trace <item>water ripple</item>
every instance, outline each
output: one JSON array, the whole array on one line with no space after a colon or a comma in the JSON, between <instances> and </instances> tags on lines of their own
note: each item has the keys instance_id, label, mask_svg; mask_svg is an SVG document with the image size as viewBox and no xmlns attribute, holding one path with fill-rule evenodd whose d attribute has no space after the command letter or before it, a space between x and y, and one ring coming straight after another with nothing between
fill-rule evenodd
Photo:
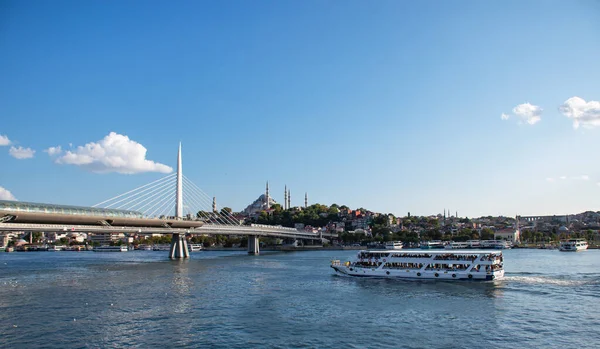
<instances>
[{"instance_id":1,"label":"water ripple","mask_svg":"<svg viewBox=\"0 0 600 349\"><path fill-rule=\"evenodd\" d=\"M567 256L550 251L516 250L505 252L506 278L492 282L437 282L336 277L328 266L330 259L346 259L356 254L352 251L321 251L290 253L273 253L252 257L242 252L202 252L185 261L169 261L165 252L130 252L122 254L65 253L0 253L0 347L92 348L116 347L303 348L514 348L565 347L594 348L600 337L595 329L599 327L600 274L595 267L600 260L600 253L571 254ZM549 269L538 261L556 261L556 267Z\"/></svg>"}]
</instances>

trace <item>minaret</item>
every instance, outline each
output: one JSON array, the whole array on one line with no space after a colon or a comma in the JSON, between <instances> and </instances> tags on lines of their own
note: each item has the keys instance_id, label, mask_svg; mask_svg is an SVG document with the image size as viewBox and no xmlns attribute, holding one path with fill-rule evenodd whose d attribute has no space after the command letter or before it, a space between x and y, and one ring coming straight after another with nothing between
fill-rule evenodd
<instances>
[{"instance_id":1,"label":"minaret","mask_svg":"<svg viewBox=\"0 0 600 349\"><path fill-rule=\"evenodd\" d=\"M286 184L284 191L284 200L283 202L284 206L284 210L287 210L288 209L287 204L287 186Z\"/></svg>"},{"instance_id":2,"label":"minaret","mask_svg":"<svg viewBox=\"0 0 600 349\"><path fill-rule=\"evenodd\" d=\"M306 205L303 207L307 208L308 205L307 192L305 192L305 201L304 205Z\"/></svg>"},{"instance_id":3,"label":"minaret","mask_svg":"<svg viewBox=\"0 0 600 349\"><path fill-rule=\"evenodd\" d=\"M291 193L289 189L288 188L287 203L288 209L291 208L291 204L290 206L291 200Z\"/></svg>"},{"instance_id":4,"label":"minaret","mask_svg":"<svg viewBox=\"0 0 600 349\"><path fill-rule=\"evenodd\" d=\"M269 191L269 184L267 180L266 185L266 191L265 198L266 208L267 210L270 209Z\"/></svg>"},{"instance_id":5,"label":"minaret","mask_svg":"<svg viewBox=\"0 0 600 349\"><path fill-rule=\"evenodd\" d=\"M212 206L213 213L217 213L217 210L216 197L213 197L213 201Z\"/></svg>"},{"instance_id":6,"label":"minaret","mask_svg":"<svg viewBox=\"0 0 600 349\"><path fill-rule=\"evenodd\" d=\"M177 164L177 174L176 179L177 177L176 192L176 218L183 218L183 205L182 182L182 169L181 146L181 141L179 145Z\"/></svg>"},{"instance_id":7,"label":"minaret","mask_svg":"<svg viewBox=\"0 0 600 349\"><path fill-rule=\"evenodd\" d=\"M515 240L517 240L513 242L520 242L520 234L519 221L519 217L517 214L515 217L515 233L516 235Z\"/></svg>"}]
</instances>

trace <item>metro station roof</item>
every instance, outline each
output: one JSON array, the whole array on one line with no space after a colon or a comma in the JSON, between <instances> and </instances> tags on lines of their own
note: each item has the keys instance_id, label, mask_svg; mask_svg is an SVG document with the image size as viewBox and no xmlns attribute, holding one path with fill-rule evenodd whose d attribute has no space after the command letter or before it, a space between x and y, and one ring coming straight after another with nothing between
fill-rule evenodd
<instances>
[{"instance_id":1,"label":"metro station roof","mask_svg":"<svg viewBox=\"0 0 600 349\"><path fill-rule=\"evenodd\" d=\"M0 200L0 213L4 212L24 212L39 213L58 214L75 215L98 216L120 217L135 218L141 218L144 216L141 212L129 210L111 209L95 207L76 206L29 202Z\"/></svg>"}]
</instances>

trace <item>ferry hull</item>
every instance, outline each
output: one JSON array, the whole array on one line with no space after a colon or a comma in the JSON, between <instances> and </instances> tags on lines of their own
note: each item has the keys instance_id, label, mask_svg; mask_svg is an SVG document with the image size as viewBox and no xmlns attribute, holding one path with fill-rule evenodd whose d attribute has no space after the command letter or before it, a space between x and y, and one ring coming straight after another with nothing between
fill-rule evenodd
<instances>
[{"instance_id":1,"label":"ferry hull","mask_svg":"<svg viewBox=\"0 0 600 349\"><path fill-rule=\"evenodd\" d=\"M560 246L559 251L564 252L576 252L583 251L587 250L587 246L584 248L569 248L561 247Z\"/></svg>"},{"instance_id":2,"label":"ferry hull","mask_svg":"<svg viewBox=\"0 0 600 349\"><path fill-rule=\"evenodd\" d=\"M371 269L341 265L330 265L336 272L345 275L355 277L365 277L382 278L399 279L422 280L458 280L481 281L488 281L500 279L504 277L504 270L489 272L442 271L428 270L401 270L374 268Z\"/></svg>"}]
</instances>

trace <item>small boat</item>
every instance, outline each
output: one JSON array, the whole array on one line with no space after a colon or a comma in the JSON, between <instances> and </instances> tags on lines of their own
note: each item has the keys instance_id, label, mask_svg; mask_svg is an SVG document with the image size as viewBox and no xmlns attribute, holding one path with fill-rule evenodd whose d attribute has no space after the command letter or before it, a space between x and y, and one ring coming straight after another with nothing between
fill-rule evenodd
<instances>
[{"instance_id":1,"label":"small boat","mask_svg":"<svg viewBox=\"0 0 600 349\"><path fill-rule=\"evenodd\" d=\"M403 247L403 243L400 241L390 241L385 244L385 249L390 250L401 250Z\"/></svg>"},{"instance_id":2,"label":"small boat","mask_svg":"<svg viewBox=\"0 0 600 349\"><path fill-rule=\"evenodd\" d=\"M126 245L122 245L120 246L102 246L94 247L93 251L96 252L126 252L128 251L128 247Z\"/></svg>"},{"instance_id":3,"label":"small boat","mask_svg":"<svg viewBox=\"0 0 600 349\"><path fill-rule=\"evenodd\" d=\"M473 280L488 281L504 277L503 256L501 251L488 251L478 250L454 252L442 251L391 251L363 250L358 253L355 260L342 263L338 260L332 260L331 267L339 274L358 277L371 277L401 279L461 280Z\"/></svg>"},{"instance_id":4,"label":"small boat","mask_svg":"<svg viewBox=\"0 0 600 349\"><path fill-rule=\"evenodd\" d=\"M452 242L450 243L445 245L444 248L447 249L463 249L470 248L470 244L467 242Z\"/></svg>"},{"instance_id":5,"label":"small boat","mask_svg":"<svg viewBox=\"0 0 600 349\"><path fill-rule=\"evenodd\" d=\"M473 248L475 249L480 248L481 241L479 240L468 240L467 243L469 246L469 248Z\"/></svg>"},{"instance_id":6,"label":"small boat","mask_svg":"<svg viewBox=\"0 0 600 349\"><path fill-rule=\"evenodd\" d=\"M495 241L497 240L481 240L479 246L480 248L485 249L491 249L495 248L497 242Z\"/></svg>"},{"instance_id":7,"label":"small boat","mask_svg":"<svg viewBox=\"0 0 600 349\"><path fill-rule=\"evenodd\" d=\"M582 239L569 239L567 240L563 240L560 242L559 251L568 252L576 252L586 250L588 249L588 244L586 240Z\"/></svg>"},{"instance_id":8,"label":"small boat","mask_svg":"<svg viewBox=\"0 0 600 349\"><path fill-rule=\"evenodd\" d=\"M503 240L499 241L497 240L493 246L493 248L498 249L509 249L513 247L512 243L508 241Z\"/></svg>"},{"instance_id":9,"label":"small boat","mask_svg":"<svg viewBox=\"0 0 600 349\"><path fill-rule=\"evenodd\" d=\"M198 252L203 250L204 248L202 244L188 244L190 253L191 252Z\"/></svg>"},{"instance_id":10,"label":"small boat","mask_svg":"<svg viewBox=\"0 0 600 349\"><path fill-rule=\"evenodd\" d=\"M422 249L443 249L444 247L444 245L442 241L438 240L435 240L431 241L425 241L421 242L420 247Z\"/></svg>"}]
</instances>

